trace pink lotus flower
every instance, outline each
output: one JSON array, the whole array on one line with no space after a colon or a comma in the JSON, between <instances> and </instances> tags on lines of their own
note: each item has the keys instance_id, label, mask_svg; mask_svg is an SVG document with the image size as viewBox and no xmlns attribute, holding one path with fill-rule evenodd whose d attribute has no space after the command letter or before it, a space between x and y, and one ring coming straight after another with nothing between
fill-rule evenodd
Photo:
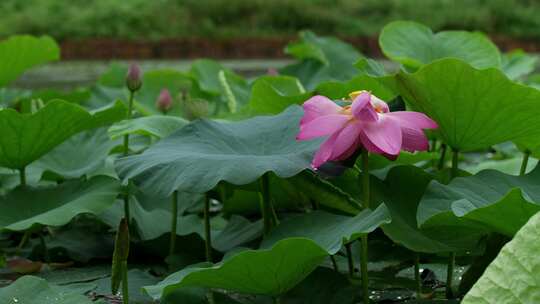
<instances>
[{"instance_id":1,"label":"pink lotus flower","mask_svg":"<svg viewBox=\"0 0 540 304\"><path fill-rule=\"evenodd\" d=\"M317 152L312 162L312 166L315 170L327 161L347 159L362 147L370 152L383 155L391 159L395 159L402 149L410 152L427 150L430 145L422 129L434 129L439 126L423 113L407 111L389 112L389 107L385 102L366 91L358 91L350 94L352 104L342 107L323 96L315 96L303 103L304 115L300 122L300 131L297 136L297 140L307 140L324 136L329 136L323 143Z\"/></svg>"}]
</instances>

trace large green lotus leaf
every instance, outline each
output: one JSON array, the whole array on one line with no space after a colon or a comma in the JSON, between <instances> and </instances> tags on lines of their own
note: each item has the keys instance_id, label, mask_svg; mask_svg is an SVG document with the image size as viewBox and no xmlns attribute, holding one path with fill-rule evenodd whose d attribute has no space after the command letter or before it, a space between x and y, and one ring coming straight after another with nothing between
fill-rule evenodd
<instances>
[{"instance_id":1,"label":"large green lotus leaf","mask_svg":"<svg viewBox=\"0 0 540 304\"><path fill-rule=\"evenodd\" d=\"M0 88L14 80L26 70L34 66L60 59L60 49L54 40L46 36L38 37L26 36L14 36L0 42Z\"/></svg>"},{"instance_id":2,"label":"large green lotus leaf","mask_svg":"<svg viewBox=\"0 0 540 304\"><path fill-rule=\"evenodd\" d=\"M0 302L8 304L70 304L76 303L79 304L91 304L92 302L87 297L65 287L49 284L46 280L33 276L23 276L9 286L0 289Z\"/></svg>"},{"instance_id":3,"label":"large green lotus leaf","mask_svg":"<svg viewBox=\"0 0 540 304\"><path fill-rule=\"evenodd\" d=\"M151 116L141 117L129 120L124 120L114 124L108 130L109 135L112 139L116 139L129 134L129 135L134 134L149 136L154 136L158 138L163 138L171 134L175 131L186 125L188 121L182 118L173 116L153 115Z\"/></svg>"},{"instance_id":4,"label":"large green lotus leaf","mask_svg":"<svg viewBox=\"0 0 540 304\"><path fill-rule=\"evenodd\" d=\"M125 179L130 179L141 187L144 192L168 197L175 190L200 193L206 192L214 188L221 180L237 185L249 184L265 173L272 171L281 178L291 177L309 167L313 153L318 147L321 141L297 142L295 138L299 128L298 123L302 114L301 107L293 106L276 116L261 116L238 122L218 122L207 120L197 120L154 145L141 154L119 159L116 163L117 172Z\"/></svg>"},{"instance_id":5,"label":"large green lotus leaf","mask_svg":"<svg viewBox=\"0 0 540 304\"><path fill-rule=\"evenodd\" d=\"M276 228L272 232L262 243L260 248L269 248L279 241L287 238L296 237L301 237L310 239L326 250L331 255L337 253L341 248L343 244L349 243L368 233L372 232L380 226L392 222L386 205L382 204L374 210L364 210L357 215L353 217L338 215L322 211L318 211L286 219Z\"/></svg>"},{"instance_id":6,"label":"large green lotus leaf","mask_svg":"<svg viewBox=\"0 0 540 304\"><path fill-rule=\"evenodd\" d=\"M500 303L500 304L529 303L540 303L540 256L538 253L540 250L540 242L537 241L540 234L540 213L535 215L518 231L513 240L506 244L495 259L488 267L480 278L464 298L462 303L467 304Z\"/></svg>"},{"instance_id":7,"label":"large green lotus leaf","mask_svg":"<svg viewBox=\"0 0 540 304\"><path fill-rule=\"evenodd\" d=\"M429 185L423 198L418 207L418 212L417 216L418 224L424 227L437 226L458 222L469 223L479 223L492 231L512 236L528 221L530 217L540 210L540 193L538 185L540 178L540 166L525 176L517 176L509 175L493 170L486 170L472 176L456 178L447 186L434 181Z\"/></svg>"},{"instance_id":8,"label":"large green lotus leaf","mask_svg":"<svg viewBox=\"0 0 540 304\"><path fill-rule=\"evenodd\" d=\"M79 214L86 213L98 214L105 210L113 204L120 191L120 183L115 179L103 176L99 176L86 181L71 181L63 183L57 186L33 188L29 187L19 187L4 196L0 197L0 206L2 206L2 213L0 213L0 228L8 230L19 231L28 229L35 225L60 226L66 224L74 217Z\"/></svg>"},{"instance_id":9,"label":"large green lotus leaf","mask_svg":"<svg viewBox=\"0 0 540 304\"><path fill-rule=\"evenodd\" d=\"M48 171L56 173L66 179L73 178L78 178L82 176L96 171L105 166L105 163L110 151L115 145L117 144L109 139L106 128L100 128L82 132L73 136L46 154L31 165L44 171Z\"/></svg>"},{"instance_id":10,"label":"large green lotus leaf","mask_svg":"<svg viewBox=\"0 0 540 304\"><path fill-rule=\"evenodd\" d=\"M511 81L498 69L477 70L464 62L456 59L443 59L425 66L415 73L411 74L401 71L396 77L397 85L401 93L414 108L425 113L436 121L439 125L438 133L449 146L460 151L467 151L489 147L495 144L536 134L540 128L540 91Z\"/></svg>"},{"instance_id":11,"label":"large green lotus leaf","mask_svg":"<svg viewBox=\"0 0 540 304\"><path fill-rule=\"evenodd\" d=\"M404 65L415 69L439 59L448 57L460 59L468 63L477 68L500 67L501 63L501 57L498 49L487 37L480 33L475 33L463 31L445 31L434 34L430 28L418 23L407 21L397 21L389 24L384 27L379 37L379 43L383 52L387 57Z\"/></svg>"},{"instance_id":12,"label":"large green lotus leaf","mask_svg":"<svg viewBox=\"0 0 540 304\"><path fill-rule=\"evenodd\" d=\"M352 78L360 72L353 66L362 56L354 47L334 37L326 37L318 36L309 31L300 32L300 41L288 45L285 52L302 61L285 67L279 71L283 74L297 77L308 90L313 90L320 82L332 80L339 81L344 81Z\"/></svg>"},{"instance_id":13,"label":"large green lotus leaf","mask_svg":"<svg viewBox=\"0 0 540 304\"><path fill-rule=\"evenodd\" d=\"M16 169L24 168L29 164L42 156L73 135L87 129L95 128L120 119L125 116L125 107L120 103L116 103L112 106L90 113L80 106L59 100L55 100L48 103L40 110L32 114L22 114L12 109L6 109L0 110L0 128L4 134L0 137L0 166Z\"/></svg>"},{"instance_id":14,"label":"large green lotus leaf","mask_svg":"<svg viewBox=\"0 0 540 304\"><path fill-rule=\"evenodd\" d=\"M272 114L276 114L281 112L292 104L301 104L308 99L311 95L310 93L306 93L302 85L297 78L289 76L262 76L255 81L253 85L249 104L250 108L256 113Z\"/></svg>"},{"instance_id":15,"label":"large green lotus leaf","mask_svg":"<svg viewBox=\"0 0 540 304\"><path fill-rule=\"evenodd\" d=\"M475 246L479 238L483 236L483 230L473 230L467 225L456 225L448 229L419 229L416 217L418 206L427 186L434 177L417 167L401 165L391 168L383 181L373 179L373 195L377 201L384 201L391 215L392 222L382 226L384 233L396 243L416 252L436 253L468 249Z\"/></svg>"},{"instance_id":16,"label":"large green lotus leaf","mask_svg":"<svg viewBox=\"0 0 540 304\"><path fill-rule=\"evenodd\" d=\"M246 250L231 256L220 263L213 266L201 267L194 266L172 274L156 285L144 287L144 289L153 299L158 299L178 288L192 286L223 289L248 294L261 294L275 296L281 295L299 283L307 276L327 257L328 253L311 240L302 238L292 238L283 240L275 244L271 249L257 250Z\"/></svg>"}]
</instances>

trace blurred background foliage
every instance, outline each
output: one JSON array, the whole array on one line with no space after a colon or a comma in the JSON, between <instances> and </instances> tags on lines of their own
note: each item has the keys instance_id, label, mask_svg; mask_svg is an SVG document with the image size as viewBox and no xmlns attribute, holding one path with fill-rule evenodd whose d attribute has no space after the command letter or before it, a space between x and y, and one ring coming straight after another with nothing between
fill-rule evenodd
<instances>
[{"instance_id":1,"label":"blurred background foliage","mask_svg":"<svg viewBox=\"0 0 540 304\"><path fill-rule=\"evenodd\" d=\"M38 35L47 34L58 40L86 38L117 38L135 40L154 40L184 37L222 38L263 36L267 37L295 35L299 30L310 29L317 33L341 36L375 36L386 23L395 20L403 19L421 22L436 31L452 29L477 30L491 34L523 38L540 38L540 1L535 0L292 0L130 0L1 0L0 7L0 37L23 33Z\"/></svg>"}]
</instances>

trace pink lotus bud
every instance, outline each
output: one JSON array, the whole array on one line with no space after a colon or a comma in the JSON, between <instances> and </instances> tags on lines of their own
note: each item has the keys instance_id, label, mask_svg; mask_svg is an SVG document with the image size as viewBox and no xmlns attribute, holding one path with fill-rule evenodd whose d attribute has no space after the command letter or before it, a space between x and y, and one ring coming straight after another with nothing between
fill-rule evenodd
<instances>
[{"instance_id":1,"label":"pink lotus bud","mask_svg":"<svg viewBox=\"0 0 540 304\"><path fill-rule=\"evenodd\" d=\"M279 73L277 69L273 68L269 68L267 71L267 73L268 75L275 76L279 75Z\"/></svg>"},{"instance_id":2,"label":"pink lotus bud","mask_svg":"<svg viewBox=\"0 0 540 304\"><path fill-rule=\"evenodd\" d=\"M138 91L141 87L142 86L141 75L141 71L140 67L136 64L132 63L129 68L126 77L126 84L129 90L132 92Z\"/></svg>"},{"instance_id":3,"label":"pink lotus bud","mask_svg":"<svg viewBox=\"0 0 540 304\"><path fill-rule=\"evenodd\" d=\"M170 110L173 104L172 96L171 95L168 89L162 89L156 101L156 108L161 111L161 112L166 113Z\"/></svg>"}]
</instances>

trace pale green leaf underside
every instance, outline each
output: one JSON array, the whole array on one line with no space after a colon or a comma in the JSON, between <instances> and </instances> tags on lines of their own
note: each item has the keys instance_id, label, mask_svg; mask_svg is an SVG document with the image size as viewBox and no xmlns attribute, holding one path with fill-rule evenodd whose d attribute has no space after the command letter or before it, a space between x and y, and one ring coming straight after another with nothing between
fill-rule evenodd
<instances>
[{"instance_id":1,"label":"pale green leaf underside","mask_svg":"<svg viewBox=\"0 0 540 304\"><path fill-rule=\"evenodd\" d=\"M496 303L500 304L535 303L540 303L540 254L540 242L537 241L540 234L540 214L537 213L518 231L513 240L505 245L497 257L488 267L482 276L476 283L465 297L462 303L467 304L483 304Z\"/></svg>"}]
</instances>

